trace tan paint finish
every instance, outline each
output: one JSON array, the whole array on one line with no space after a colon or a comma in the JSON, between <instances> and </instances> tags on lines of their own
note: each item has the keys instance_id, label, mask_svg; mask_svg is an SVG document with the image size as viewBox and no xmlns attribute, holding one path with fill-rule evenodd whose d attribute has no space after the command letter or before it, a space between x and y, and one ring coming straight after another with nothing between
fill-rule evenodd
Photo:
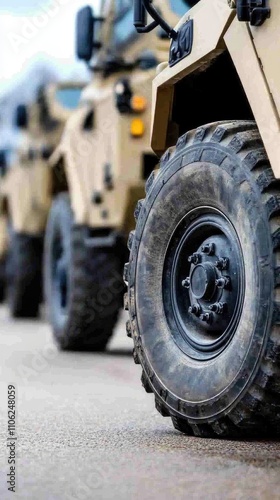
<instances>
[{"instance_id":1,"label":"tan paint finish","mask_svg":"<svg viewBox=\"0 0 280 500\"><path fill-rule=\"evenodd\" d=\"M166 67L162 70L153 82L153 107L152 114L153 118L151 140L153 149L157 154L161 154L169 147L167 134L172 108L174 87L177 82L198 69L207 70L207 64L223 50L228 50L238 73L249 102L267 152L275 177L280 178L280 168L279 164L280 150L280 73L278 67L280 48L279 26L280 12L280 4L278 0L271 0L272 17L260 27L251 27L245 23L239 22L236 17L236 11L229 8L227 0L219 0L212 2L201 0L188 14L183 17L177 27L190 18L194 18L194 43L192 53L186 58L172 68Z\"/></svg>"},{"instance_id":2,"label":"tan paint finish","mask_svg":"<svg viewBox=\"0 0 280 500\"><path fill-rule=\"evenodd\" d=\"M37 161L30 165L26 165L18 164L13 166L8 172L2 184L2 193L7 198L9 206L9 216L12 222L14 231L34 235L42 233L45 227L47 215L50 205L51 200L49 195L50 189L50 176L45 164L41 161Z\"/></svg>"},{"instance_id":3,"label":"tan paint finish","mask_svg":"<svg viewBox=\"0 0 280 500\"><path fill-rule=\"evenodd\" d=\"M87 225L93 228L114 228L127 233L133 226L132 206L144 195L144 181L142 177L143 154L153 154L150 145L150 133L152 82L156 74L156 67L146 71L139 69L118 72L108 78L104 78L99 73L93 74L92 82L84 90L81 106L67 122L61 142L50 160L51 167L56 167L62 159L65 169L76 223ZM169 40L161 40L155 31L145 36L136 36L119 54L127 61L135 61L144 50L152 50L159 62L167 60L169 49ZM134 95L140 95L146 98L148 105L144 112L137 114L120 114L115 105L115 85L121 78L128 78ZM102 13L106 20L102 29L102 42L108 44L97 54L96 59L99 65L106 54L112 30L112 23L115 0L104 1L105 9ZM132 138L130 132L130 124L135 117L144 121L145 132L142 138ZM107 163L111 165L113 188L108 190L104 183L104 168ZM83 129L83 123L90 110L94 110L94 128L88 132ZM159 0L158 4L171 16L175 24L179 21L169 8L169 0ZM102 196L102 204L92 204L92 197L96 191Z\"/></svg>"},{"instance_id":4,"label":"tan paint finish","mask_svg":"<svg viewBox=\"0 0 280 500\"><path fill-rule=\"evenodd\" d=\"M76 111L67 123L60 146L50 161L55 162L60 157L64 158L65 166L70 190L72 207L75 214L75 221L80 224L86 224L92 227L113 227L120 229L124 226L126 217L126 209L129 203L130 191L140 186L143 194L144 183L141 178L142 170L142 153L152 153L149 144L150 106L145 112L138 115L121 115L116 109L114 99L114 85L120 77L119 74L105 81L96 78L91 88L91 104ZM151 85L156 71L139 71L134 75L128 74L134 93L143 95L149 102L151 95ZM137 116L143 120L146 130L143 138L131 138L130 129L131 120ZM108 162L112 167L114 189L108 190L104 184L104 167ZM85 132L82 125L88 113L94 107L96 127L91 131ZM103 202L99 205L95 205L91 202L94 191L102 194ZM108 216L106 220L102 216L103 210L108 210Z\"/></svg>"},{"instance_id":5,"label":"tan paint finish","mask_svg":"<svg viewBox=\"0 0 280 500\"><path fill-rule=\"evenodd\" d=\"M151 141L153 150L159 155L163 153L168 146L166 137L170 111L172 106L173 94L174 85L189 74L206 65L224 49L223 35L229 25L234 17L235 13L228 6L227 0L217 0L213 2L209 2L209 0L201 0L198 4L189 11L181 20L175 29L177 29L189 19L194 19L194 37L193 50L189 56L171 68L168 66L157 76L153 83L152 124L152 132Z\"/></svg>"},{"instance_id":6,"label":"tan paint finish","mask_svg":"<svg viewBox=\"0 0 280 500\"><path fill-rule=\"evenodd\" d=\"M263 72L247 25L242 23L235 19L225 36L225 41L242 83L250 104L270 161L273 170L276 177L280 179L280 166L279 162L280 152L280 137L279 116L270 92L267 81Z\"/></svg>"},{"instance_id":7,"label":"tan paint finish","mask_svg":"<svg viewBox=\"0 0 280 500\"><path fill-rule=\"evenodd\" d=\"M272 15L260 28L254 27L250 27L255 47L268 84L276 106L279 115L280 113L280 76L279 65L280 43L279 29L280 11L280 4L279 0L269 0L269 5Z\"/></svg>"},{"instance_id":8,"label":"tan paint finish","mask_svg":"<svg viewBox=\"0 0 280 500\"><path fill-rule=\"evenodd\" d=\"M16 232L24 233L32 235L37 235L43 233L46 223L48 213L51 203L51 172L48 167L48 161L41 158L42 147L55 148L61 137L65 123L71 115L72 111L62 107L55 97L56 91L61 89L76 88L83 88L84 84L80 83L70 82L69 83L53 84L45 88L44 95L48 106L50 118L57 121L57 126L51 130L46 129L40 121L40 109L38 103L34 102L28 109L29 118L28 125L28 129L22 133L22 139L21 144L18 150L18 159L16 163L10 167L4 179L1 180L0 191L8 207L9 217ZM28 152L31 148L34 151L36 156L33 160L29 159Z\"/></svg>"}]
</instances>

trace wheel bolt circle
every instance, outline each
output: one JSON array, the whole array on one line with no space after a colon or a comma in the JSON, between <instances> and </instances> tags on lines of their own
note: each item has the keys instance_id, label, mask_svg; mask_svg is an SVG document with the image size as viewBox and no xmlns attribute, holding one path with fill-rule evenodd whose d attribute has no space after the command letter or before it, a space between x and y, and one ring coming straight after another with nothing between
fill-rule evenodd
<instances>
[{"instance_id":1,"label":"wheel bolt circle","mask_svg":"<svg viewBox=\"0 0 280 500\"><path fill-rule=\"evenodd\" d=\"M230 284L230 278L226 276L223 276L223 277L216 279L215 283L217 287L221 289L228 288Z\"/></svg>"},{"instance_id":2,"label":"wheel bolt circle","mask_svg":"<svg viewBox=\"0 0 280 500\"><path fill-rule=\"evenodd\" d=\"M201 254L199 253L194 253L194 254L188 257L188 262L189 262L196 265L197 264L201 262Z\"/></svg>"},{"instance_id":3,"label":"wheel bolt circle","mask_svg":"<svg viewBox=\"0 0 280 500\"><path fill-rule=\"evenodd\" d=\"M209 324L212 323L213 319L213 313L211 312L209 313L204 313L200 315L200 319L205 322Z\"/></svg>"},{"instance_id":4,"label":"wheel bolt circle","mask_svg":"<svg viewBox=\"0 0 280 500\"><path fill-rule=\"evenodd\" d=\"M224 270L228 268L229 263L229 259L227 258L220 258L216 261L215 266L220 270Z\"/></svg>"},{"instance_id":5,"label":"wheel bolt circle","mask_svg":"<svg viewBox=\"0 0 280 500\"><path fill-rule=\"evenodd\" d=\"M186 279L182 281L182 286L185 288L189 289L190 287L190 279L188 276Z\"/></svg>"},{"instance_id":6,"label":"wheel bolt circle","mask_svg":"<svg viewBox=\"0 0 280 500\"><path fill-rule=\"evenodd\" d=\"M218 302L211 305L210 304L209 309L215 313L219 314L223 314L224 313L227 306L227 304L222 302Z\"/></svg>"},{"instance_id":7,"label":"wheel bolt circle","mask_svg":"<svg viewBox=\"0 0 280 500\"><path fill-rule=\"evenodd\" d=\"M211 244L207 244L201 247L201 251L204 253L208 255L213 255L215 252L215 244L213 243L209 243Z\"/></svg>"},{"instance_id":8,"label":"wheel bolt circle","mask_svg":"<svg viewBox=\"0 0 280 500\"><path fill-rule=\"evenodd\" d=\"M199 316L200 315L201 309L200 305L196 304L193 305L188 308L189 313L193 314L197 316Z\"/></svg>"}]
</instances>

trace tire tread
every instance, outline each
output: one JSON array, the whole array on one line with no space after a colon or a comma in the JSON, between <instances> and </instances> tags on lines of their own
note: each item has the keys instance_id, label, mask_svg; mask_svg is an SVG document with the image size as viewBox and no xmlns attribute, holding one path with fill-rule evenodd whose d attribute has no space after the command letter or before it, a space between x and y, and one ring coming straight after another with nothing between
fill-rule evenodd
<instances>
[{"instance_id":1,"label":"tire tread","mask_svg":"<svg viewBox=\"0 0 280 500\"><path fill-rule=\"evenodd\" d=\"M228 415L213 422L198 424L170 412L167 402L158 394L153 383L146 377L144 385L148 384L155 394L156 409L164 416L170 415L175 428L185 434L203 437L230 437L270 435L280 429L280 384L279 380L280 368L280 328L279 324L280 314L275 321L262 360L254 380L249 389ZM242 164L252 175L259 192L271 224L275 222L276 229L271 231L271 237L276 261L280 262L280 228L277 219L280 213L280 183L275 178L271 168L255 123L234 121L206 125L194 131L188 132L178 139L176 146L167 150L160 162L160 169L167 169L182 153L186 147L197 143L218 142L223 146L228 147L241 159ZM275 266L275 307L280 309L277 299L277 289L280 284L280 275L279 268ZM135 342L135 349L139 361L144 367L146 362L142 355L142 351ZM149 194L155 181L154 178L146 190ZM135 247L133 243L131 247L131 259L134 258ZM130 287L126 305L130 307ZM141 344L140 332L137 330L136 337ZM138 205L136 221L139 217L140 210ZM141 211L145 202L141 199Z\"/></svg>"}]
</instances>

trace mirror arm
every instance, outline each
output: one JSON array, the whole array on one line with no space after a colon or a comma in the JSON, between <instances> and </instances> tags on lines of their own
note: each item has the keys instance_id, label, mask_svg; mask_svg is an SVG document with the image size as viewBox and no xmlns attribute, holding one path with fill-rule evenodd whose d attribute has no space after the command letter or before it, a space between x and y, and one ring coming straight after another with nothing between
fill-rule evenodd
<instances>
[{"instance_id":1,"label":"mirror arm","mask_svg":"<svg viewBox=\"0 0 280 500\"><path fill-rule=\"evenodd\" d=\"M99 22L101 23L105 21L105 18L103 17L93 17L93 23ZM93 39L93 48L96 49L100 49L102 47L102 43L98 41L96 43Z\"/></svg>"},{"instance_id":2,"label":"mirror arm","mask_svg":"<svg viewBox=\"0 0 280 500\"><path fill-rule=\"evenodd\" d=\"M156 28L160 24L156 21L154 21L145 27L138 27L136 28L138 33L146 33L150 32Z\"/></svg>"},{"instance_id":3,"label":"mirror arm","mask_svg":"<svg viewBox=\"0 0 280 500\"><path fill-rule=\"evenodd\" d=\"M93 48L96 49L100 49L102 46L101 42L93 42Z\"/></svg>"},{"instance_id":4,"label":"mirror arm","mask_svg":"<svg viewBox=\"0 0 280 500\"><path fill-rule=\"evenodd\" d=\"M136 28L138 33L144 33L149 32L158 26L159 26L168 34L169 38L171 38L175 40L177 37L177 32L170 26L166 22L152 4L152 0L142 0L142 5L154 20L155 21L146 26L145 25L141 26L137 23Z\"/></svg>"}]
</instances>

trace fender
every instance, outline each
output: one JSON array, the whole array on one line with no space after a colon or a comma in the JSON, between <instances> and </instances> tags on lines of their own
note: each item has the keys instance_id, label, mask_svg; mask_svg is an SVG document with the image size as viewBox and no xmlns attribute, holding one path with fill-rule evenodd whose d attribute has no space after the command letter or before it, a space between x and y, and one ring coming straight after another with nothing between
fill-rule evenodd
<instances>
[{"instance_id":1,"label":"fender","mask_svg":"<svg viewBox=\"0 0 280 500\"><path fill-rule=\"evenodd\" d=\"M227 0L218 0L212 3L207 0L201 0L181 21L177 28L190 18L194 20L194 40L192 53L172 68L166 67L161 71L154 81L153 86L153 117L151 142L153 150L160 156L168 147L174 145L174 136L170 139L169 128L171 124L175 86L182 79L198 70L206 72L209 64L223 52L227 50L233 62L234 66L246 95L254 118L257 124L275 176L280 179L279 157L280 153L280 74L275 70L280 47L280 42L275 39L275 47L272 42L276 27L277 11L280 16L280 4L275 0L270 1L272 16L263 26L253 28L237 19L235 10L230 9ZM212 29L205 35L208 24Z\"/></svg>"},{"instance_id":2,"label":"fender","mask_svg":"<svg viewBox=\"0 0 280 500\"><path fill-rule=\"evenodd\" d=\"M71 200L72 208L75 215L75 222L82 225L86 219L87 204L84 196L85 190L83 179L82 170L75 168L75 150L76 144L81 144L81 137L83 129L83 124L89 111L89 107L85 106L77 110L67 121L60 143L53 153L49 160L49 167L53 170L52 181L52 190L53 194L65 190L69 191ZM84 144L80 145L83 149Z\"/></svg>"},{"instance_id":3,"label":"fender","mask_svg":"<svg viewBox=\"0 0 280 500\"><path fill-rule=\"evenodd\" d=\"M188 19L193 19L194 23L194 38L192 51L190 55L171 68L165 67L154 80L153 85L152 116L153 117L151 142L152 148L159 156L170 146L167 139L169 119L172 112L172 107L175 84L198 69L203 67L222 52L225 48L223 37L224 33L230 25L235 16L235 11L229 8L227 0L214 0L214 2L207 0L202 0L198 4L189 11L180 21L176 28L179 29ZM211 30L207 29L210 24Z\"/></svg>"}]
</instances>

